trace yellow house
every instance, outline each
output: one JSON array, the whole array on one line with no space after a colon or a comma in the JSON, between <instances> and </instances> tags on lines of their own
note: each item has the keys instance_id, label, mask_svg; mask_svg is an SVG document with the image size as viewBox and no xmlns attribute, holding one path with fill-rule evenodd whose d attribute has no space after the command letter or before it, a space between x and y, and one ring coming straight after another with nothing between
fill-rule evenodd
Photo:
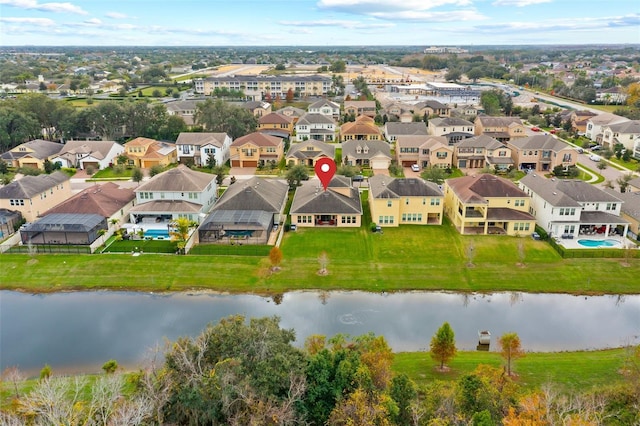
<instances>
[{"instance_id":1,"label":"yellow house","mask_svg":"<svg viewBox=\"0 0 640 426\"><path fill-rule=\"evenodd\" d=\"M128 158L128 165L143 168L149 168L156 165L165 166L177 162L177 152L176 145L172 143L162 142L147 138L142 137L138 137L124 144L125 150L125 154Z\"/></svg>"},{"instance_id":2,"label":"yellow house","mask_svg":"<svg viewBox=\"0 0 640 426\"><path fill-rule=\"evenodd\" d=\"M480 174L480 175L460 177L446 180L444 187L444 211L461 234L503 234L515 236L530 235L535 231L535 218L529 213L530 197L509 180L489 174Z\"/></svg>"},{"instance_id":3,"label":"yellow house","mask_svg":"<svg viewBox=\"0 0 640 426\"><path fill-rule=\"evenodd\" d=\"M414 178L398 179L383 175L375 175L369 179L369 204L372 218L379 226L390 227L396 227L403 224L434 225L442 225L444 201L443 193L435 183L429 182Z\"/></svg>"},{"instance_id":4,"label":"yellow house","mask_svg":"<svg viewBox=\"0 0 640 426\"><path fill-rule=\"evenodd\" d=\"M276 164L284 157L284 144L282 139L278 137L272 136L258 132L255 132L236 139L230 146L230 158L232 167L256 167L260 165L264 165L269 162L275 162Z\"/></svg>"},{"instance_id":5,"label":"yellow house","mask_svg":"<svg viewBox=\"0 0 640 426\"><path fill-rule=\"evenodd\" d=\"M382 132L375 123L373 119L365 115L361 115L356 118L355 122L347 122L340 127L340 138L341 142L352 140L384 140Z\"/></svg>"},{"instance_id":6,"label":"yellow house","mask_svg":"<svg viewBox=\"0 0 640 426\"><path fill-rule=\"evenodd\" d=\"M65 147L61 143L37 139L19 145L6 152L1 155L2 160L3 160L13 167L30 167L44 170L44 162L60 152Z\"/></svg>"},{"instance_id":7,"label":"yellow house","mask_svg":"<svg viewBox=\"0 0 640 426\"><path fill-rule=\"evenodd\" d=\"M278 113L272 112L259 118L258 123L258 130L262 132L276 136L289 138L293 132L294 128L294 118Z\"/></svg>"},{"instance_id":8,"label":"yellow house","mask_svg":"<svg viewBox=\"0 0 640 426\"><path fill-rule=\"evenodd\" d=\"M0 208L19 211L27 222L33 222L43 213L71 197L70 177L61 171L57 171L49 175L43 174L35 176L26 176L5 186L0 189Z\"/></svg>"}]
</instances>

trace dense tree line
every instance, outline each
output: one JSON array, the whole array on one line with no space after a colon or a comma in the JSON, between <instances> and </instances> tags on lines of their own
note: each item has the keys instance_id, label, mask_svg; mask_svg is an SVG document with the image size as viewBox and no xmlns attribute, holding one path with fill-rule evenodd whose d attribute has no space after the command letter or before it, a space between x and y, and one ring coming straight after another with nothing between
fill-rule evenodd
<instances>
[{"instance_id":1,"label":"dense tree line","mask_svg":"<svg viewBox=\"0 0 640 426\"><path fill-rule=\"evenodd\" d=\"M384 338L370 334L357 337L338 335L330 339L317 335L308 338L303 349L293 347L295 336L292 330L281 328L277 317L246 320L241 316L230 316L208 327L196 338L182 338L168 344L163 363L151 361L146 368L127 377L115 371L118 364L111 360L103 366L105 373L89 382L84 379L55 377L50 368L43 369L40 381L28 391L22 391L20 373L14 369L6 370L3 378L12 395L0 412L0 423L7 425L40 424L86 424L131 425L169 424L192 425L544 425L568 424L595 425L604 424L621 425L638 424L640 416L640 347L631 352L623 369L629 380L624 384L573 393L561 392L551 384L533 392L524 392L506 369L480 365L472 372L451 381L433 381L419 387L406 376L392 372L393 354ZM432 355L440 364L455 355L453 330L445 323L432 338ZM500 344L509 370L513 359L521 355L520 341L515 333L507 333L501 338Z\"/></svg>"}]
</instances>

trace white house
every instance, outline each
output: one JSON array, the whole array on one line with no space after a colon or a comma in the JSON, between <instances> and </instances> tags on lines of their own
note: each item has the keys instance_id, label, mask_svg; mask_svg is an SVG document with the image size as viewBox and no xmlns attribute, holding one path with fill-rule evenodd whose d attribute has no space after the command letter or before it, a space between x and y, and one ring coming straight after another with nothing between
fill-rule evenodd
<instances>
[{"instance_id":1,"label":"white house","mask_svg":"<svg viewBox=\"0 0 640 426\"><path fill-rule=\"evenodd\" d=\"M72 167L80 169L85 169L90 166L96 169L103 169L109 167L110 164L116 164L118 156L124 153L125 149L123 145L113 141L81 141L73 140L66 142L60 152L50 160L53 163L59 162L64 167Z\"/></svg>"},{"instance_id":2,"label":"white house","mask_svg":"<svg viewBox=\"0 0 640 426\"><path fill-rule=\"evenodd\" d=\"M606 236L615 234L620 235L626 235L630 223L620 217L622 201L614 196L601 190L594 186L580 180L548 179L536 173L532 173L527 175L520 180L519 187L531 197L530 212L536 219L536 223L552 237L573 238L583 235Z\"/></svg>"},{"instance_id":3,"label":"white house","mask_svg":"<svg viewBox=\"0 0 640 426\"><path fill-rule=\"evenodd\" d=\"M308 113L299 118L295 126L295 130L296 134L295 139L297 141L302 141L311 139L326 142L333 142L335 135L335 121L330 116Z\"/></svg>"},{"instance_id":4,"label":"white house","mask_svg":"<svg viewBox=\"0 0 640 426\"><path fill-rule=\"evenodd\" d=\"M146 181L135 189L136 199L136 204L130 211L130 222L135 223L146 223L165 224L178 218L185 218L200 223L212 207L216 200L217 192L216 175L195 171L190 169L184 165L179 166L159 174Z\"/></svg>"},{"instance_id":5,"label":"white house","mask_svg":"<svg viewBox=\"0 0 640 426\"><path fill-rule=\"evenodd\" d=\"M199 133L183 132L179 134L176 142L178 162L184 164L190 162L197 166L206 166L210 155L213 155L216 165L223 165L229 158L232 141L231 137L225 133Z\"/></svg>"},{"instance_id":6,"label":"white house","mask_svg":"<svg viewBox=\"0 0 640 426\"><path fill-rule=\"evenodd\" d=\"M323 99L313 103L309 105L307 111L312 114L320 114L331 117L335 119L339 118L340 114L340 105L331 101Z\"/></svg>"},{"instance_id":7,"label":"white house","mask_svg":"<svg viewBox=\"0 0 640 426\"><path fill-rule=\"evenodd\" d=\"M624 148L631 151L634 147L634 141L640 137L640 120L630 120L614 124L603 126L602 131L603 138L602 139L603 146L613 150L616 144L622 144Z\"/></svg>"},{"instance_id":8,"label":"white house","mask_svg":"<svg viewBox=\"0 0 640 426\"><path fill-rule=\"evenodd\" d=\"M592 117L588 119L585 132L585 136L591 140L597 142L601 142L603 137L603 127L627 121L630 121L625 117L620 116L610 113L603 113Z\"/></svg>"}]
</instances>

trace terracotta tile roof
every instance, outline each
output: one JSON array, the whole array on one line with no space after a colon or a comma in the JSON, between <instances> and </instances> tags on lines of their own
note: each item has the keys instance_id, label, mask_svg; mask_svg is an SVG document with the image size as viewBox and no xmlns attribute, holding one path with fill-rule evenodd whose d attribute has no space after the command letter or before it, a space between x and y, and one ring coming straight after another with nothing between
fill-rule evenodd
<instances>
[{"instance_id":1,"label":"terracotta tile roof","mask_svg":"<svg viewBox=\"0 0 640 426\"><path fill-rule=\"evenodd\" d=\"M112 182L108 182L103 184L97 184L84 190L42 214L44 216L55 213L69 213L98 214L107 218L119 211L124 206L136 198L133 190L128 188L122 188Z\"/></svg>"}]
</instances>

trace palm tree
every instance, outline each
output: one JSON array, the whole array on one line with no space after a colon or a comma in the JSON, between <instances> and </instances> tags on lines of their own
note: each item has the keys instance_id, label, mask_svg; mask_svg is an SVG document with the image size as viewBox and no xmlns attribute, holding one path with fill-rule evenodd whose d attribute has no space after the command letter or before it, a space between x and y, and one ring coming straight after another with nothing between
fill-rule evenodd
<instances>
[{"instance_id":1,"label":"palm tree","mask_svg":"<svg viewBox=\"0 0 640 426\"><path fill-rule=\"evenodd\" d=\"M116 229L117 231L118 227L119 226L117 226L120 221L120 220L116 218L113 218L109 220L109 223L117 228Z\"/></svg>"}]
</instances>

